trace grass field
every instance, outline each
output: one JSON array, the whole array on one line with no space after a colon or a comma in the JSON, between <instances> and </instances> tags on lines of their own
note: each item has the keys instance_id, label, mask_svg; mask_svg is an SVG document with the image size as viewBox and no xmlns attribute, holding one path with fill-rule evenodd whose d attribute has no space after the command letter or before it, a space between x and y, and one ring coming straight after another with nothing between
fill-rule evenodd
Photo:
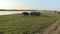
<instances>
[{"instance_id":1,"label":"grass field","mask_svg":"<svg viewBox=\"0 0 60 34\"><path fill-rule=\"evenodd\" d=\"M40 32L45 28L49 26L54 23L55 23L55 21L59 19L59 14L52 12L48 12L44 13L41 13L43 14L37 17L32 16L26 17L28 16L24 17L23 16L22 14L16 14L8 15L4 15L0 16L0 34L33 34L37 32Z\"/></svg>"}]
</instances>

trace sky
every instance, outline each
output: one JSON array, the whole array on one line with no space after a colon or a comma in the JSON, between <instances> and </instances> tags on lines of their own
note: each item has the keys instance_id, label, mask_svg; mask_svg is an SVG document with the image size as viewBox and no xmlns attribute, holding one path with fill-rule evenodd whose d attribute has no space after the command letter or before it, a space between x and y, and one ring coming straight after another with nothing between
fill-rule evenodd
<instances>
[{"instance_id":1,"label":"sky","mask_svg":"<svg viewBox=\"0 0 60 34\"><path fill-rule=\"evenodd\" d=\"M33 9L42 10L40 9L45 10L60 10L60 0L0 0L0 9Z\"/></svg>"}]
</instances>

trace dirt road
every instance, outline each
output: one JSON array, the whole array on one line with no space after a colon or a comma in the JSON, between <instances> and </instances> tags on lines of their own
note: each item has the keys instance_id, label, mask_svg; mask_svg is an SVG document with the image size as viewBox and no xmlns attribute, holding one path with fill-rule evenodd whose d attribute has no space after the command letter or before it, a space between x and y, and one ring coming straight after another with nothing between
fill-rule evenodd
<instances>
[{"instance_id":1,"label":"dirt road","mask_svg":"<svg viewBox=\"0 0 60 34\"><path fill-rule=\"evenodd\" d=\"M47 28L43 30L42 34L60 34L60 19L56 21L57 22L53 24Z\"/></svg>"}]
</instances>

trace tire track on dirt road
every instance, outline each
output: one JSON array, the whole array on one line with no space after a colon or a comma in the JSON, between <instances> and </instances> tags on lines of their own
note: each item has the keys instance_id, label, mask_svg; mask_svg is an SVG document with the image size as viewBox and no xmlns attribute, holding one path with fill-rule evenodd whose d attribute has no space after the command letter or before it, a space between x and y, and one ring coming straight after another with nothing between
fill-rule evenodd
<instances>
[{"instance_id":1,"label":"tire track on dirt road","mask_svg":"<svg viewBox=\"0 0 60 34\"><path fill-rule=\"evenodd\" d=\"M60 30L60 19L58 20L53 24L42 31L42 34L59 34Z\"/></svg>"}]
</instances>

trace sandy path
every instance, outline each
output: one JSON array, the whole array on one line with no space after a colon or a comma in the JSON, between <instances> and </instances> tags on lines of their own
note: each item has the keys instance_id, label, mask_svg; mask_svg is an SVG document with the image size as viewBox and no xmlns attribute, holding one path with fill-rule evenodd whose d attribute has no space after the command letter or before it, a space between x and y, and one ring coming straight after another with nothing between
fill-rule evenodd
<instances>
[{"instance_id":1,"label":"sandy path","mask_svg":"<svg viewBox=\"0 0 60 34\"><path fill-rule=\"evenodd\" d=\"M59 34L60 30L60 19L56 21L57 22L53 24L47 28L43 30L42 34Z\"/></svg>"}]
</instances>

